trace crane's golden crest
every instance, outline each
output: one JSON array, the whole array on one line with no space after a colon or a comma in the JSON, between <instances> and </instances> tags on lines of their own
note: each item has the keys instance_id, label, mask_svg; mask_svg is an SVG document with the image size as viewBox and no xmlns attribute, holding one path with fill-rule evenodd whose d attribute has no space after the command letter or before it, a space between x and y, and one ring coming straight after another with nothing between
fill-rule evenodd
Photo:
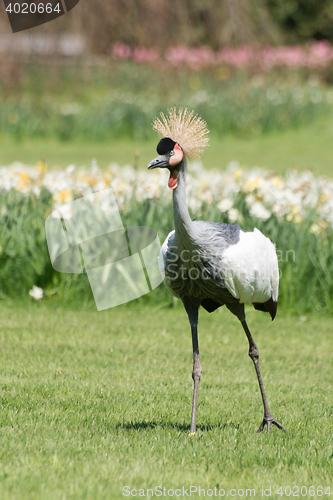
<instances>
[{"instance_id":1,"label":"crane's golden crest","mask_svg":"<svg viewBox=\"0 0 333 500\"><path fill-rule=\"evenodd\" d=\"M198 159L201 155L205 148L209 143L209 139L207 136L209 132L206 122L199 116L195 114L193 109L190 113L187 108L180 108L177 113L176 107L173 107L168 110L169 115L166 117L163 112L160 113L161 119L155 118L153 125L154 130L158 132L161 137L168 137L179 144L186 155L192 159Z\"/></svg>"}]
</instances>

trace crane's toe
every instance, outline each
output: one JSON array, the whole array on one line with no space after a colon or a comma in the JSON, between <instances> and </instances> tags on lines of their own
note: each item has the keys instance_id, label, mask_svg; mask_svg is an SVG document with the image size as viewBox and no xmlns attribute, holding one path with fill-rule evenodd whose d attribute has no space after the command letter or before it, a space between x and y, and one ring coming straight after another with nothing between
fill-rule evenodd
<instances>
[{"instance_id":1,"label":"crane's toe","mask_svg":"<svg viewBox=\"0 0 333 500\"><path fill-rule=\"evenodd\" d=\"M267 432L270 432L271 427L274 425L285 432L286 432L286 429L277 421L276 421L274 417L270 415L269 417L264 417L264 418L262 422L257 431L257 433L261 432L265 427L266 425L267 427Z\"/></svg>"}]
</instances>

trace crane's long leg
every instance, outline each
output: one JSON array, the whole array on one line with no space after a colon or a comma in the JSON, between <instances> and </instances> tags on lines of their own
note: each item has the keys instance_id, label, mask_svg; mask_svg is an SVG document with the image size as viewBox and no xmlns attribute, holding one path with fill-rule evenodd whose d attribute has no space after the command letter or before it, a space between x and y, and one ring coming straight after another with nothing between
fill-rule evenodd
<instances>
[{"instance_id":1,"label":"crane's long leg","mask_svg":"<svg viewBox=\"0 0 333 500\"><path fill-rule=\"evenodd\" d=\"M197 329L198 321L198 307L186 298L182 300L188 316L191 327L192 340L193 354L193 365L192 376L194 383L192 411L190 433L193 434L196 432L196 419L198 398L199 386L202 371L200 362L198 340L198 333Z\"/></svg>"},{"instance_id":2,"label":"crane's long leg","mask_svg":"<svg viewBox=\"0 0 333 500\"><path fill-rule=\"evenodd\" d=\"M193 354L193 365L192 376L194 383L193 397L192 410L191 422L190 433L196 433L196 419L198 398L199 386L202 371L200 362L198 342L197 325L191 325L192 340Z\"/></svg>"},{"instance_id":3,"label":"crane's long leg","mask_svg":"<svg viewBox=\"0 0 333 500\"><path fill-rule=\"evenodd\" d=\"M253 361L257 375L258 380L263 402L264 408L264 419L256 432L261 432L267 424L267 432L270 432L271 425L276 425L280 429L287 431L279 422L278 423L272 415L269 409L262 379L259 364L259 352L258 348L253 339L246 322L245 319L241 322L249 342L249 355Z\"/></svg>"}]
</instances>

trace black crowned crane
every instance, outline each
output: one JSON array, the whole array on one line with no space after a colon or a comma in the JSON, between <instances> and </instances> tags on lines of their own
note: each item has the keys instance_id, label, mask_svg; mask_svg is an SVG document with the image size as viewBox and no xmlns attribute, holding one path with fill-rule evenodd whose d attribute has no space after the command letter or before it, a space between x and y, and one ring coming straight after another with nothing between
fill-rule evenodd
<instances>
[{"instance_id":1,"label":"black crowned crane","mask_svg":"<svg viewBox=\"0 0 333 500\"><path fill-rule=\"evenodd\" d=\"M268 406L259 366L259 351L246 322L244 304L252 304L255 309L268 312L273 320L276 314L277 306L279 273L275 245L257 229L252 232L243 231L238 225L200 221L192 221L188 212L186 200L186 157L197 158L208 143L208 129L203 119L191 112L182 109L170 108L168 118L161 112L161 119L155 118L154 128L160 135L161 139L157 146L158 156L148 164L148 169L167 168L170 172L168 187L173 190L173 211L175 230L170 233L162 246L159 261L160 268L164 271L166 286L174 296L181 299L186 310L191 327L193 352L193 367L192 376L194 383L193 400L190 433L196 433L196 419L199 384L202 372L199 355L198 336L198 312L200 305L210 313L224 305L239 319L249 342L249 354L254 364L261 392L264 409L263 420L257 432L262 431L267 425L267 432L274 425L281 429L286 430L272 415Z\"/></svg>"}]
</instances>

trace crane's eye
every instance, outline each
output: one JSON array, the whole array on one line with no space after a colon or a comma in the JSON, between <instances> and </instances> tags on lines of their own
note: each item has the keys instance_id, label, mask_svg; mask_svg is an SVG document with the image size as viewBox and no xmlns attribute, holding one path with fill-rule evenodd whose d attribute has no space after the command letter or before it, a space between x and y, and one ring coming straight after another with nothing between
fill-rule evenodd
<instances>
[{"instance_id":1,"label":"crane's eye","mask_svg":"<svg viewBox=\"0 0 333 500\"><path fill-rule=\"evenodd\" d=\"M176 153L175 152L173 149L170 153L170 156L172 156Z\"/></svg>"}]
</instances>

